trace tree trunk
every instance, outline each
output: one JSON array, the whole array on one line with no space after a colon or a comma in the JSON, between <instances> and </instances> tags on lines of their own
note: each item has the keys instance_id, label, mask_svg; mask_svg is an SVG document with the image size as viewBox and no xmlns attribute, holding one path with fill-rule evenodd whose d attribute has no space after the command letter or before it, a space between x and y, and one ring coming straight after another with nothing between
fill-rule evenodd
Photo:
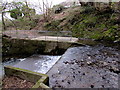
<instances>
[{"instance_id":1,"label":"tree trunk","mask_svg":"<svg viewBox=\"0 0 120 90\"><path fill-rule=\"evenodd\" d=\"M4 12L2 12L2 29L3 31L6 30L6 27L4 19Z\"/></svg>"}]
</instances>

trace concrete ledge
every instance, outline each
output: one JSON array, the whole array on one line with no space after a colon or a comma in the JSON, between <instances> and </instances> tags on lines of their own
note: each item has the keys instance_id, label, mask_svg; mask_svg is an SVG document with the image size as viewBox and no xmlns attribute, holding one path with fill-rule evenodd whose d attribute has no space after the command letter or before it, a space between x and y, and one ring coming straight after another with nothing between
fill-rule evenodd
<instances>
[{"instance_id":1,"label":"concrete ledge","mask_svg":"<svg viewBox=\"0 0 120 90\"><path fill-rule=\"evenodd\" d=\"M19 39L15 39L3 38L2 42L3 41L2 45L3 43L2 49L3 59L6 57L12 58L17 57L27 57L37 53L37 54L41 54L54 55L52 54L57 55L62 55L72 44L73 43L64 42L48 41L31 40Z\"/></svg>"},{"instance_id":2,"label":"concrete ledge","mask_svg":"<svg viewBox=\"0 0 120 90\"><path fill-rule=\"evenodd\" d=\"M15 76L16 76L22 79L24 79L31 82L35 83L35 85L31 88L49 88L48 84L49 86L49 77L47 75L35 72L34 72L27 70L13 67L9 66L6 66L4 68L6 77L7 76L12 76L10 75Z\"/></svg>"}]
</instances>

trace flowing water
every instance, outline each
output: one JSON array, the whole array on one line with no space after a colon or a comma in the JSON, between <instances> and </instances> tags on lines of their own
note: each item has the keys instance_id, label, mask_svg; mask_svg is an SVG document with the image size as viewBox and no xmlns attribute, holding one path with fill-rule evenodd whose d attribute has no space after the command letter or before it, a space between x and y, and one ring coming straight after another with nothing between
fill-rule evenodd
<instances>
[{"instance_id":1,"label":"flowing water","mask_svg":"<svg viewBox=\"0 0 120 90\"><path fill-rule=\"evenodd\" d=\"M73 88L79 87L77 88L89 88L87 87L93 88L91 87L100 88L118 88L118 79L120 72L119 68L120 60L120 50L115 48L109 47L102 45L98 45L94 46L83 46L67 48L69 49L61 56L40 55L33 55L27 58L19 59L12 59L9 61L2 63L5 65L9 65L11 66L29 70L40 73L43 73L48 75L50 79L50 87L54 87Z\"/></svg>"},{"instance_id":2,"label":"flowing water","mask_svg":"<svg viewBox=\"0 0 120 90\"><path fill-rule=\"evenodd\" d=\"M2 63L7 66L11 66L24 69L29 70L35 72L46 74L55 63L59 60L61 56L56 56L42 55L33 55L27 58L19 59L12 59L9 61Z\"/></svg>"}]
</instances>

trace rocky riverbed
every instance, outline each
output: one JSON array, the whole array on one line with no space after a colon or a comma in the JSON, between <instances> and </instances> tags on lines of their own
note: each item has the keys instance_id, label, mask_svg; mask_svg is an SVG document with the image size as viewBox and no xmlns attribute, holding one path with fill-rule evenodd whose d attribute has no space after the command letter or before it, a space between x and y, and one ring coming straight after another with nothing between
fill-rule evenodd
<instances>
[{"instance_id":1,"label":"rocky riverbed","mask_svg":"<svg viewBox=\"0 0 120 90\"><path fill-rule=\"evenodd\" d=\"M102 45L99 45L95 46L89 46L77 47L69 48L62 57L53 67L47 74L49 75L50 81L50 87L55 88L118 88L119 86L118 80L120 71L119 69L120 59L120 51L116 49L110 47L106 47Z\"/></svg>"}]
</instances>

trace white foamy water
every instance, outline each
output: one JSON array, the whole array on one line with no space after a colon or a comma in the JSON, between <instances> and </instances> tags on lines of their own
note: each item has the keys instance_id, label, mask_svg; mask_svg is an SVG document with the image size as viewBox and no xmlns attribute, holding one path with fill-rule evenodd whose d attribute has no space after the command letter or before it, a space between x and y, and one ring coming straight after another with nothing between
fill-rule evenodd
<instances>
[{"instance_id":1,"label":"white foamy water","mask_svg":"<svg viewBox=\"0 0 120 90\"><path fill-rule=\"evenodd\" d=\"M29 70L35 72L46 74L52 67L60 58L62 56L56 56L42 55L33 55L33 56L26 58L22 59L12 60L5 62L4 65L9 66L11 66L24 69Z\"/></svg>"},{"instance_id":2,"label":"white foamy water","mask_svg":"<svg viewBox=\"0 0 120 90\"><path fill-rule=\"evenodd\" d=\"M33 71L45 74L50 70L50 67L51 69L53 65L59 60L61 56L54 56L52 57L48 56L44 56L46 57L42 60L36 61L35 66L37 67L36 70Z\"/></svg>"}]
</instances>

